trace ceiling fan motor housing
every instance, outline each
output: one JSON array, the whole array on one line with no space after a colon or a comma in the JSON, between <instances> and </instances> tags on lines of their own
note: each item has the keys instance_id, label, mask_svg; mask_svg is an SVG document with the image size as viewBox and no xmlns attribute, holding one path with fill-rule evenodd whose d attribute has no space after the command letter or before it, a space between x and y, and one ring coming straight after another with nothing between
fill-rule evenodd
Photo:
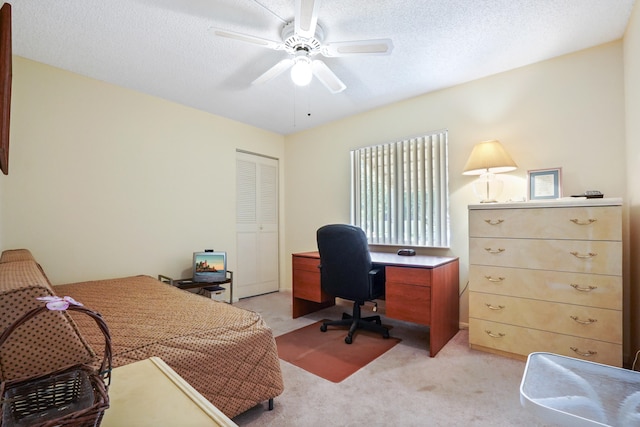
<instances>
[{"instance_id":1,"label":"ceiling fan motor housing","mask_svg":"<svg viewBox=\"0 0 640 427\"><path fill-rule=\"evenodd\" d=\"M281 35L285 49L289 54L296 55L300 50L305 50L310 57L319 53L320 53L322 42L324 38L324 32L321 26L318 23L315 30L314 37L308 38L301 37L295 33L294 22L290 21L283 26L281 33Z\"/></svg>"}]
</instances>

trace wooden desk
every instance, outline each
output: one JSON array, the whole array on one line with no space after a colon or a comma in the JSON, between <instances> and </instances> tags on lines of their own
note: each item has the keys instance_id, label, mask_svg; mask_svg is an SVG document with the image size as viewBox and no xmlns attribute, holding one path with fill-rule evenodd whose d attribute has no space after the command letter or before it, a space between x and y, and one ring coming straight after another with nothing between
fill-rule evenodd
<instances>
[{"instance_id":1,"label":"wooden desk","mask_svg":"<svg viewBox=\"0 0 640 427\"><path fill-rule=\"evenodd\" d=\"M372 261L374 265L385 268L386 281L385 286L386 317L430 326L430 356L434 357L439 351L459 330L459 258L428 256L400 256L390 253L371 252ZM335 304L335 297L323 292L320 285L319 254L318 251L292 254L293 293L292 316L296 318Z\"/></svg>"},{"instance_id":2,"label":"wooden desk","mask_svg":"<svg viewBox=\"0 0 640 427\"><path fill-rule=\"evenodd\" d=\"M101 425L103 427L112 427L179 426L184 427L225 426L229 427L237 425L206 399L159 358L152 357L147 359L116 368L112 372L112 377L109 389L110 406L105 412Z\"/></svg>"}]
</instances>

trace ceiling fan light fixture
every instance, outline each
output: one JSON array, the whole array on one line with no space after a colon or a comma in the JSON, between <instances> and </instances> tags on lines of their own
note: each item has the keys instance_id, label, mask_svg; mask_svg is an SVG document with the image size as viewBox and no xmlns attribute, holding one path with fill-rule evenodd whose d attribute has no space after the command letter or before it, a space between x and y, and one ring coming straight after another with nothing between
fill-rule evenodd
<instances>
[{"instance_id":1,"label":"ceiling fan light fixture","mask_svg":"<svg viewBox=\"0 0 640 427\"><path fill-rule=\"evenodd\" d=\"M293 82L298 86L307 86L311 82L313 75L311 60L305 55L296 56L294 60L294 64L291 69L291 77Z\"/></svg>"}]
</instances>

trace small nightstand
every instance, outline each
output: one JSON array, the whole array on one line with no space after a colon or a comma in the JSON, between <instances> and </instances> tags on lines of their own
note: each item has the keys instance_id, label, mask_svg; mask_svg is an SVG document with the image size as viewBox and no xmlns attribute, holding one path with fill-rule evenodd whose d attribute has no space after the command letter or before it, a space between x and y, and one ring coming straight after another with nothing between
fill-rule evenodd
<instances>
[{"instance_id":1,"label":"small nightstand","mask_svg":"<svg viewBox=\"0 0 640 427\"><path fill-rule=\"evenodd\" d=\"M228 270L226 271L227 279L222 282L211 283L195 282L190 278L182 279L174 279L165 275L158 275L158 281L172 285L184 290L195 289L204 289L214 293L221 292L225 292L227 289L226 285L228 285L229 295L228 303L233 305L233 272Z\"/></svg>"}]
</instances>

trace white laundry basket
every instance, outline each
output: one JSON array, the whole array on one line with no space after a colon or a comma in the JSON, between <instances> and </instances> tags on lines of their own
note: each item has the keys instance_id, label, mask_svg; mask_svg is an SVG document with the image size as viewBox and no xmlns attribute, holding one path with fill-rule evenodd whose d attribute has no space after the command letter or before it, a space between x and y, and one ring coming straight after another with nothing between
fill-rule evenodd
<instances>
[{"instance_id":1,"label":"white laundry basket","mask_svg":"<svg viewBox=\"0 0 640 427\"><path fill-rule=\"evenodd\" d=\"M520 388L521 405L531 411L542 420L556 425L571 426L640 426L640 372L615 367L550 353L538 352L529 354Z\"/></svg>"}]
</instances>

